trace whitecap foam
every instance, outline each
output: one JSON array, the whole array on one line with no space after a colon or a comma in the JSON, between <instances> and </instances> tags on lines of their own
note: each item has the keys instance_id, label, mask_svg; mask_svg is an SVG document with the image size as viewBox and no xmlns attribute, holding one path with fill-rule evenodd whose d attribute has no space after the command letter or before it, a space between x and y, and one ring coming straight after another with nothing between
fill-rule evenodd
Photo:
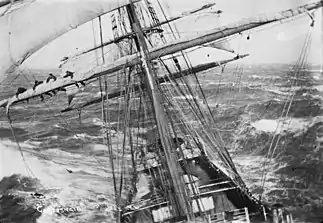
<instances>
[{"instance_id":1,"label":"whitecap foam","mask_svg":"<svg viewBox=\"0 0 323 223\"><path fill-rule=\"evenodd\" d=\"M299 118L289 118L285 119L275 119L277 120L269 119L264 119L251 123L252 126L258 131L260 131L272 133L278 133L283 134L287 131L296 133L297 132L302 132L310 126L311 122L309 119Z\"/></svg>"},{"instance_id":2,"label":"whitecap foam","mask_svg":"<svg viewBox=\"0 0 323 223\"><path fill-rule=\"evenodd\" d=\"M321 79L321 75L315 74L314 75L313 73L312 78L316 80L320 80Z\"/></svg>"},{"instance_id":3,"label":"whitecap foam","mask_svg":"<svg viewBox=\"0 0 323 223\"><path fill-rule=\"evenodd\" d=\"M233 160L236 165L238 172L241 176L244 181L251 190L259 188L262 178L263 170L264 172L263 166L266 161L266 181L264 186L264 190L265 194L273 190L273 188L279 187L278 183L280 178L280 174L276 174L276 170L282 167L282 165L277 165L277 163L274 159L268 160L265 157L257 155L240 155L233 158ZM255 190L254 195L257 195L259 192L259 190Z\"/></svg>"},{"instance_id":4,"label":"whitecap foam","mask_svg":"<svg viewBox=\"0 0 323 223\"><path fill-rule=\"evenodd\" d=\"M80 133L76 134L72 135L74 136L68 137L65 139L67 141L71 139L71 138L76 139L84 140L85 139L93 139L102 138L102 136L92 136L86 133Z\"/></svg>"},{"instance_id":5,"label":"whitecap foam","mask_svg":"<svg viewBox=\"0 0 323 223\"><path fill-rule=\"evenodd\" d=\"M53 168L53 164L48 163L48 161L42 160L30 154L30 152L26 152L26 150L30 150L34 148L33 146L27 143L20 143L20 146L23 150L23 158L17 147L16 143L9 140L0 140L0 152L1 156L0 157L1 161L0 178L2 179L3 177L10 176L13 174L21 174L25 176L36 177L41 179L43 185L47 187L51 187L60 186L62 182L64 186L64 181L60 182L54 177L47 173L53 172L57 167ZM30 168L32 172L31 172L27 169Z\"/></svg>"},{"instance_id":6,"label":"whitecap foam","mask_svg":"<svg viewBox=\"0 0 323 223\"><path fill-rule=\"evenodd\" d=\"M105 124L101 119L97 118L93 118L92 120L92 124L99 126L105 126ZM118 124L118 122L109 122L110 125L114 125Z\"/></svg>"},{"instance_id":7,"label":"whitecap foam","mask_svg":"<svg viewBox=\"0 0 323 223\"><path fill-rule=\"evenodd\" d=\"M289 96L287 95L292 95L292 93L290 92L284 92L280 90L276 89L267 89L268 92L280 95L284 95Z\"/></svg>"},{"instance_id":8,"label":"whitecap foam","mask_svg":"<svg viewBox=\"0 0 323 223\"><path fill-rule=\"evenodd\" d=\"M323 70L321 69L306 69L306 71L315 72L323 72Z\"/></svg>"},{"instance_id":9,"label":"whitecap foam","mask_svg":"<svg viewBox=\"0 0 323 223\"><path fill-rule=\"evenodd\" d=\"M308 87L298 86L288 87L284 87L274 88L268 89L268 87L266 87L268 92L274 93L274 94L290 96L291 95L295 92L303 89L304 90L311 90L315 89L319 91L323 91L323 85L319 85L319 86Z\"/></svg>"},{"instance_id":10,"label":"whitecap foam","mask_svg":"<svg viewBox=\"0 0 323 223\"><path fill-rule=\"evenodd\" d=\"M104 96L107 94L104 92L97 92L95 95L95 97L99 97Z\"/></svg>"},{"instance_id":11,"label":"whitecap foam","mask_svg":"<svg viewBox=\"0 0 323 223\"><path fill-rule=\"evenodd\" d=\"M323 97L319 95L307 93L303 93L302 96L306 97L304 96L310 97L314 99L316 99L323 100Z\"/></svg>"},{"instance_id":12,"label":"whitecap foam","mask_svg":"<svg viewBox=\"0 0 323 223\"><path fill-rule=\"evenodd\" d=\"M102 160L98 163L94 157L87 154L74 154L63 151L57 148L39 152L33 151L33 146L27 143L21 143L25 160L34 175L30 176L26 168L25 163L15 143L9 140L0 140L0 179L6 176L10 176L13 174L21 174L25 176L35 177L39 179L41 184L45 188L39 188L39 190L44 189L56 189L49 192L45 192L46 199L50 199L50 206L68 205L79 208L78 204L84 202L86 211L80 213L79 220L90 219L88 212L95 214L99 210L88 210L90 202L99 203L98 194L104 194L107 200L112 202L113 198L113 188L111 182L107 181L107 177L111 177L111 174L106 172L109 167L108 159ZM49 206L37 221L38 222L64 222L71 219L65 218L58 218ZM44 160L35 156L49 156L52 160ZM73 173L68 173L67 168L73 170Z\"/></svg>"},{"instance_id":13,"label":"whitecap foam","mask_svg":"<svg viewBox=\"0 0 323 223\"><path fill-rule=\"evenodd\" d=\"M251 79L260 80L273 80L282 79L282 77L278 76L271 76L273 75L267 76L252 75L250 77Z\"/></svg>"},{"instance_id":14,"label":"whitecap foam","mask_svg":"<svg viewBox=\"0 0 323 223\"><path fill-rule=\"evenodd\" d=\"M323 92L323 85L316 85L318 86L313 86L313 88L320 92Z\"/></svg>"}]
</instances>

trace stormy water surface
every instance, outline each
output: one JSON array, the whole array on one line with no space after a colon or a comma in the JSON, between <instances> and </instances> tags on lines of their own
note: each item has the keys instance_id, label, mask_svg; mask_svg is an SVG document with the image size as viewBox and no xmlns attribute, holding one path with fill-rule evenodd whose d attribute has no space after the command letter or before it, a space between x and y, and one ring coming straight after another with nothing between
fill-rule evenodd
<instances>
[{"instance_id":1,"label":"stormy water surface","mask_svg":"<svg viewBox=\"0 0 323 223\"><path fill-rule=\"evenodd\" d=\"M217 127L221 132L241 175L254 194L260 195L262 191L261 178L266 172L266 181L262 198L264 202L273 203L279 202L285 205L299 222L317 222L323 219L323 177L321 173L323 154L317 147L316 135L321 123L323 84L321 71L314 67L310 67L292 89L295 95L287 118L280 118L286 100L291 93L289 85L293 75L290 73L291 65L273 65L245 66L240 82L236 70L236 65L229 65L221 76L219 69L208 71L198 76L217 123ZM63 95L54 100L50 99L44 103L21 104L13 108L10 113L13 130L20 147L23 151L23 158L13 136L5 111L1 110L0 115L0 222L108 222L112 220L111 213L106 212L104 208L113 203L114 196L111 170L106 146L102 144L101 113L98 106L87 109L79 122L77 112L65 114L58 113L66 104L66 99ZM9 87L3 87L1 99L13 93L18 86L29 87L22 75ZM37 211L29 194L34 192L43 193L46 197L43 202L46 207L42 213ZM269 150L271 140L275 132L281 135L272 159L264 168L264 162ZM57 216L51 207L61 206L79 207L80 212ZM94 83L78 97L82 97L86 94L97 94ZM118 144L121 138L116 131L113 143ZM37 79L43 79L42 73L36 72ZM144 137L148 130L143 128L142 133Z\"/></svg>"}]
</instances>

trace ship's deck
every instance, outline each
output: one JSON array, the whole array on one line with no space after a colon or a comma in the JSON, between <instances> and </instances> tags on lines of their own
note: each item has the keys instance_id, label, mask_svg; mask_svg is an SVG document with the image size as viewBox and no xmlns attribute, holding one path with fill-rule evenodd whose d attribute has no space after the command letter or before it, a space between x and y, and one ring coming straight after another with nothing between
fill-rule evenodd
<instances>
[{"instance_id":1,"label":"ship's deck","mask_svg":"<svg viewBox=\"0 0 323 223\"><path fill-rule=\"evenodd\" d=\"M182 144L180 148L177 148L174 154L182 167L184 167L184 163L190 165L190 171L184 173L184 179L186 186L187 195L192 203L193 212L196 217L209 216L209 222L224 222L227 215L234 215L234 222L249 222L249 214L248 210L253 214L259 211L259 205L241 188L229 177L213 164L202 151L199 147L186 146L188 144ZM146 212L151 213L154 218L154 222L166 222L171 219L176 222L180 222L184 219L177 219L181 217L171 217L172 204L166 199L165 194L149 189L151 191L143 197L136 197L136 201L125 207L122 216L127 218L138 212ZM162 173L159 168L161 167L162 163L155 149L147 149L137 166L137 170L141 171L151 182ZM185 181L185 176L190 176L198 180L193 182ZM244 214L238 213L237 210L242 210ZM183 162L183 156L186 162ZM152 178L147 176L155 176ZM247 217L242 217L247 214ZM157 181L151 185L156 184Z\"/></svg>"},{"instance_id":2,"label":"ship's deck","mask_svg":"<svg viewBox=\"0 0 323 223\"><path fill-rule=\"evenodd\" d=\"M137 164L137 170L140 171L146 170L151 168L155 168L162 165L159 158L156 152L146 152L144 157L141 161L141 162ZM191 160L200 156L201 155L201 151L199 148L193 147L187 147L183 145L184 146L181 146L181 149L183 153L183 156L181 156L180 149L180 148L177 148L176 150L176 154L178 158L178 161L183 161L183 158L182 158L184 155L184 159L189 160Z\"/></svg>"}]
</instances>

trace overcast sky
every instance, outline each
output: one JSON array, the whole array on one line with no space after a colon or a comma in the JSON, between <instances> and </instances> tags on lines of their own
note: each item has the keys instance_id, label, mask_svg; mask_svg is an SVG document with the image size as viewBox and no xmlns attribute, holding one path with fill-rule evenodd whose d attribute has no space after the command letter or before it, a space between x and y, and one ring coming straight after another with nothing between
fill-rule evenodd
<instances>
[{"instance_id":1,"label":"overcast sky","mask_svg":"<svg viewBox=\"0 0 323 223\"><path fill-rule=\"evenodd\" d=\"M307 17L297 20L252 34L250 40L246 41L244 36L242 40L237 39L233 44L235 48L243 52L248 52L252 55L244 62L249 63L273 63L278 62L287 63L291 63L297 60L304 42L308 29L311 20ZM223 11L220 21L223 25L248 17L263 13L274 12L294 7L311 2L311 0L218 0L214 1L206 0L162 0L165 10L167 14L175 15L188 10L199 7L203 4L212 2L216 3L215 9L219 9ZM77 52L81 49L93 46L93 39L92 24L88 23L64 35L47 46L42 49L24 63L24 67L33 68L57 68L60 59L65 56L73 54ZM312 46L310 50L308 61L312 63L320 63L322 60L322 29L321 8L316 14L316 24L313 30ZM196 30L215 28L212 23L199 23L193 24L189 21L182 20L178 26L179 30L183 32L193 32ZM103 21L104 33L104 39L108 39L112 38L111 31L110 21Z\"/></svg>"}]
</instances>

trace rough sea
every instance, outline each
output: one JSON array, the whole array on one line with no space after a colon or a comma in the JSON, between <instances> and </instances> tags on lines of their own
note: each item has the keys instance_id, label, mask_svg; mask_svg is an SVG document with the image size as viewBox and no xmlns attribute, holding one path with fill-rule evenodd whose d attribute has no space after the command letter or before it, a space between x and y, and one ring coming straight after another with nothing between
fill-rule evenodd
<instances>
[{"instance_id":1,"label":"rough sea","mask_svg":"<svg viewBox=\"0 0 323 223\"><path fill-rule=\"evenodd\" d=\"M323 73L318 66L307 66L305 71L300 72L294 86L290 88L294 75L291 64L242 65L243 71L240 79L237 64L230 64L221 75L221 69L210 70L198 75L219 129L241 175L253 194L259 196L262 190L261 179L266 176L262 200L267 203L281 203L292 212L295 222L321 222L323 218L323 150L318 145L320 130L323 126L322 106L323 86ZM90 108L82 117L81 122L77 121L77 112L64 114L58 113L67 99L62 95L59 100L49 100L44 103L19 104L11 110L10 115L16 139L14 139L5 109L0 109L0 223L9 223L94 222L112 222L110 208L114 198L111 169L105 147L102 143L101 112L97 107ZM0 100L12 95L19 86L30 87L29 81L33 81L33 76L40 80L47 76L48 71L26 71L17 78L13 77L1 86ZM78 212L58 215L53 212L60 206L78 207ZM97 86L92 85L90 91L84 91L77 97L96 95ZM34 199L30 194L37 192L43 194L45 199ZM289 112L286 118L282 113L286 100ZM41 212L37 211L38 205L46 207ZM290 105L288 98L293 94L293 101ZM271 143L277 147L269 152Z\"/></svg>"}]
</instances>

